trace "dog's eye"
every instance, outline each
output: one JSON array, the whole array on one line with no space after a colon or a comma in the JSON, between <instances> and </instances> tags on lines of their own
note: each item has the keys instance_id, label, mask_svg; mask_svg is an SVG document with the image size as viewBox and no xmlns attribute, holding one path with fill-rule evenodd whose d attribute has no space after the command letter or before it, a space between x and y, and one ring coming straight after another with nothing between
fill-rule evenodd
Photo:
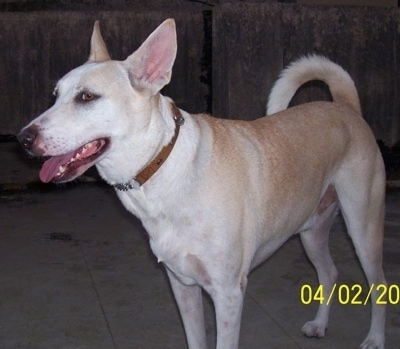
<instances>
[{"instance_id":1,"label":"dog's eye","mask_svg":"<svg viewBox=\"0 0 400 349\"><path fill-rule=\"evenodd\" d=\"M82 91L84 92L81 92L77 95L75 100L79 103L83 103L90 102L100 97L100 96L95 94L95 93L87 91Z\"/></svg>"},{"instance_id":2,"label":"dog's eye","mask_svg":"<svg viewBox=\"0 0 400 349\"><path fill-rule=\"evenodd\" d=\"M58 89L56 88L54 89L52 95L53 93L53 96L57 98L58 96Z\"/></svg>"},{"instance_id":3,"label":"dog's eye","mask_svg":"<svg viewBox=\"0 0 400 349\"><path fill-rule=\"evenodd\" d=\"M99 98L100 96L94 93L90 92L86 90L78 93L75 98L75 102L78 103L88 103L95 100Z\"/></svg>"},{"instance_id":4,"label":"dog's eye","mask_svg":"<svg viewBox=\"0 0 400 349\"><path fill-rule=\"evenodd\" d=\"M83 92L81 96L81 99L84 101L90 101L94 99L95 97L96 96L92 93L88 92Z\"/></svg>"}]
</instances>

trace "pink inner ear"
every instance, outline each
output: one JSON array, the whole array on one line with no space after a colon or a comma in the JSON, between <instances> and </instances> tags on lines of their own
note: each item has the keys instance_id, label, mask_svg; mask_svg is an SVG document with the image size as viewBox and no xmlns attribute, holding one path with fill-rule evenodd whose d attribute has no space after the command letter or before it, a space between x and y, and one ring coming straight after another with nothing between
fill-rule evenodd
<instances>
[{"instance_id":1,"label":"pink inner ear","mask_svg":"<svg viewBox=\"0 0 400 349\"><path fill-rule=\"evenodd\" d=\"M154 37L148 48L147 54L148 54L145 60L145 72L146 80L152 82L159 78L164 78L171 71L172 67L175 57L176 50L175 35L174 31L170 28L166 27L158 33L156 33L156 37Z\"/></svg>"}]
</instances>

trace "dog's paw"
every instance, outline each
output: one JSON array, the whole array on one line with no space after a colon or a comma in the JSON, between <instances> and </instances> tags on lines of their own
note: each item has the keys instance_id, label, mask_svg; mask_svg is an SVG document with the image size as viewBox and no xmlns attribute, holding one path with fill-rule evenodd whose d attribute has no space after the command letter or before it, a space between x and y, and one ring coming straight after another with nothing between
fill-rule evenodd
<instances>
[{"instance_id":1,"label":"dog's paw","mask_svg":"<svg viewBox=\"0 0 400 349\"><path fill-rule=\"evenodd\" d=\"M302 327L302 331L306 337L315 337L320 338L324 337L326 330L326 325L315 320L313 321L308 322Z\"/></svg>"},{"instance_id":2,"label":"dog's paw","mask_svg":"<svg viewBox=\"0 0 400 349\"><path fill-rule=\"evenodd\" d=\"M384 345L383 340L378 340L374 338L370 338L368 336L360 346L360 349L384 349Z\"/></svg>"}]
</instances>

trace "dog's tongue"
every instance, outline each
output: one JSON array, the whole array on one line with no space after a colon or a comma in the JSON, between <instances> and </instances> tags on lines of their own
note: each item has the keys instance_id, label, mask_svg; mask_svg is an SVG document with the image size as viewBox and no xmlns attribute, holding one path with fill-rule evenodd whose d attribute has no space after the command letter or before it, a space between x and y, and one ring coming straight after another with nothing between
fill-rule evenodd
<instances>
[{"instance_id":1,"label":"dog's tongue","mask_svg":"<svg viewBox=\"0 0 400 349\"><path fill-rule=\"evenodd\" d=\"M51 181L56 175L58 173L60 165L64 165L74 156L75 152L76 151L73 151L69 153L64 155L51 157L51 158L46 161L43 165L39 174L39 177L42 182L47 183Z\"/></svg>"}]
</instances>

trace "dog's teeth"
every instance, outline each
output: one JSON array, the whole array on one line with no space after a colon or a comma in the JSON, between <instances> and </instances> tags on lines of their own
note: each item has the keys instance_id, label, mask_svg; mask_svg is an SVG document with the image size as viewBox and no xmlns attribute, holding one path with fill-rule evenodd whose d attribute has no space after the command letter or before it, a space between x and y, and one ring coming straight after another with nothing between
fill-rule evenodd
<instances>
[{"instance_id":1,"label":"dog's teeth","mask_svg":"<svg viewBox=\"0 0 400 349\"><path fill-rule=\"evenodd\" d=\"M83 157L83 156L87 151L91 146L92 148L92 146L94 142L90 142L86 144L80 149L80 152L77 152L75 156L71 161L74 161Z\"/></svg>"},{"instance_id":2,"label":"dog's teeth","mask_svg":"<svg viewBox=\"0 0 400 349\"><path fill-rule=\"evenodd\" d=\"M65 172L65 167L61 165L59 167L59 173L61 174Z\"/></svg>"}]
</instances>

